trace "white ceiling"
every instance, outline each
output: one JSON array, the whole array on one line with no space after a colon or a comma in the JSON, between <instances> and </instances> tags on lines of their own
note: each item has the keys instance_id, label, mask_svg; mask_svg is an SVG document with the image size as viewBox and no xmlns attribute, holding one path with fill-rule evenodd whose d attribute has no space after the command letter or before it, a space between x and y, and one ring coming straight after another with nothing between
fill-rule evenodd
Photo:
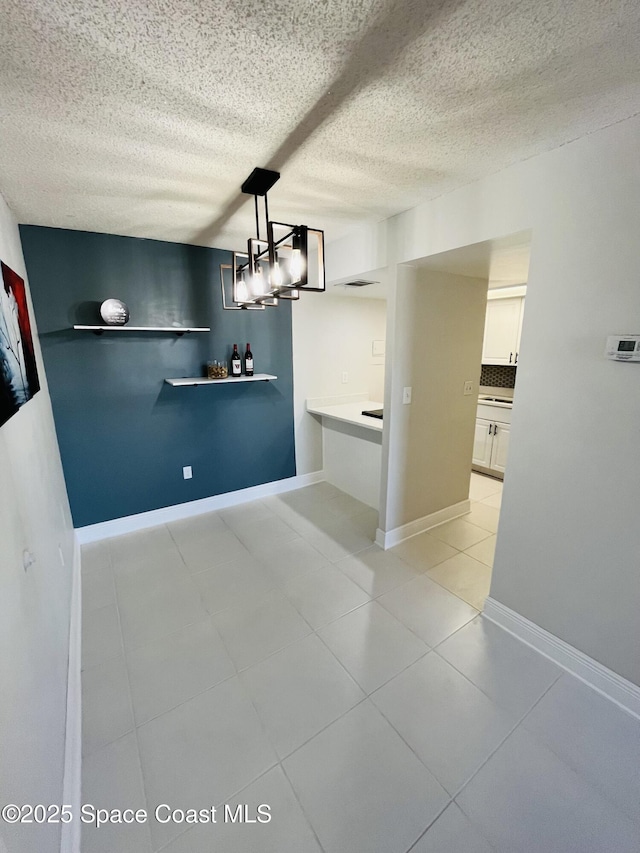
<instances>
[{"instance_id":1,"label":"white ceiling","mask_svg":"<svg viewBox=\"0 0 640 853\"><path fill-rule=\"evenodd\" d=\"M640 112L640 2L634 0L252 0L3 0L0 50L0 190L21 222L240 248L254 229L252 203L238 188L255 165L283 172L269 199L273 217L326 228L328 240L363 221L379 220L516 162Z\"/></svg>"}]
</instances>

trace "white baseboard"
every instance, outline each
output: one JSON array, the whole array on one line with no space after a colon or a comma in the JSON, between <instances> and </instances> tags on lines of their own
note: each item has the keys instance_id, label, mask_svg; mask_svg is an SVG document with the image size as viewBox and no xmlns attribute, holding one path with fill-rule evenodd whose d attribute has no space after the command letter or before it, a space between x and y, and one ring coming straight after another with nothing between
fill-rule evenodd
<instances>
[{"instance_id":1,"label":"white baseboard","mask_svg":"<svg viewBox=\"0 0 640 853\"><path fill-rule=\"evenodd\" d=\"M537 651L597 691L634 716L640 718L640 687L630 682L554 635L502 604L489 597L485 601L483 616Z\"/></svg>"},{"instance_id":2,"label":"white baseboard","mask_svg":"<svg viewBox=\"0 0 640 853\"><path fill-rule=\"evenodd\" d=\"M388 531L384 531L378 528L376 532L376 545L386 550L410 538L465 514L470 511L470 501L467 499Z\"/></svg>"},{"instance_id":3,"label":"white baseboard","mask_svg":"<svg viewBox=\"0 0 640 853\"><path fill-rule=\"evenodd\" d=\"M75 535L72 575L72 585L70 619L65 748L62 804L70 805L74 820L61 826L60 853L80 853L81 768L82 754L81 674L81 561L80 542Z\"/></svg>"},{"instance_id":4,"label":"white baseboard","mask_svg":"<svg viewBox=\"0 0 640 853\"><path fill-rule=\"evenodd\" d=\"M261 499L304 487L325 480L324 471L317 471L308 474L300 475L248 488L120 518L75 529L81 545L120 535L226 508L248 501Z\"/></svg>"}]
</instances>

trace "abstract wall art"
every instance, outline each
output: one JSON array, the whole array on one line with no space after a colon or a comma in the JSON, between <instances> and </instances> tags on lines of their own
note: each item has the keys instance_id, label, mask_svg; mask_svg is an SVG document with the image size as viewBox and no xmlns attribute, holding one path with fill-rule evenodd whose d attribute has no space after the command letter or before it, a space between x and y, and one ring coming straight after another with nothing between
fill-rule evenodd
<instances>
[{"instance_id":1,"label":"abstract wall art","mask_svg":"<svg viewBox=\"0 0 640 853\"><path fill-rule=\"evenodd\" d=\"M28 310L24 280L5 264L0 261L2 278L0 282L0 427L10 419L40 388Z\"/></svg>"}]
</instances>

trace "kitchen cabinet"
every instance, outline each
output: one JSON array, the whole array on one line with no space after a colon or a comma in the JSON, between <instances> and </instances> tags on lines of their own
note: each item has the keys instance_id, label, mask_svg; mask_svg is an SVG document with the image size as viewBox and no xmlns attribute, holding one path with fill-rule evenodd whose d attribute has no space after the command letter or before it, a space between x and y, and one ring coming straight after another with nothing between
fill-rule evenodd
<instances>
[{"instance_id":1,"label":"kitchen cabinet","mask_svg":"<svg viewBox=\"0 0 640 853\"><path fill-rule=\"evenodd\" d=\"M502 423L494 423L493 428L492 446L490 468L504 474L506 465L508 451L510 432L510 425Z\"/></svg>"},{"instance_id":2,"label":"kitchen cabinet","mask_svg":"<svg viewBox=\"0 0 640 853\"><path fill-rule=\"evenodd\" d=\"M476 423L474 441L472 465L476 467L496 473L504 474L506 465L510 433L510 424L482 418L477 418Z\"/></svg>"},{"instance_id":3,"label":"kitchen cabinet","mask_svg":"<svg viewBox=\"0 0 640 853\"><path fill-rule=\"evenodd\" d=\"M493 443L492 432L488 429L492 426L492 422L482 419L477 419L475 428L473 452L473 464L486 468L490 467L492 443Z\"/></svg>"},{"instance_id":4,"label":"kitchen cabinet","mask_svg":"<svg viewBox=\"0 0 640 853\"><path fill-rule=\"evenodd\" d=\"M490 365L517 365L519 351L525 298L520 296L513 297L488 299L487 304L483 345L482 363Z\"/></svg>"}]
</instances>

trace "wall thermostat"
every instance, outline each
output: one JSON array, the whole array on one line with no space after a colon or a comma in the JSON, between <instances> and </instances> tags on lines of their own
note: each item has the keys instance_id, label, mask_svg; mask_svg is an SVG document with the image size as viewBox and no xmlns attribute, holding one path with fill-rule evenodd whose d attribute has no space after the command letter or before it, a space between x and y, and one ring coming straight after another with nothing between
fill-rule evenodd
<instances>
[{"instance_id":1,"label":"wall thermostat","mask_svg":"<svg viewBox=\"0 0 640 853\"><path fill-rule=\"evenodd\" d=\"M640 335L613 335L607 337L605 356L612 360L625 361L640 362Z\"/></svg>"}]
</instances>

